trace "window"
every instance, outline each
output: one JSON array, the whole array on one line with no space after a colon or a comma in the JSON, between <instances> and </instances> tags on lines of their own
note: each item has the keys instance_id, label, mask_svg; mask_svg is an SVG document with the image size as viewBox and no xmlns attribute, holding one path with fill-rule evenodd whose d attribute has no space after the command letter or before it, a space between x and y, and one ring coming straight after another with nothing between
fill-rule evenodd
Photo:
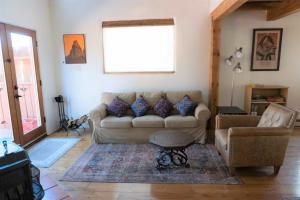
<instances>
[{"instance_id":1,"label":"window","mask_svg":"<svg viewBox=\"0 0 300 200\"><path fill-rule=\"evenodd\" d=\"M174 21L173 19L158 19L154 20L143 20L121 21L108 21L102 23L103 31L104 64L104 69L106 73L147 72L174 72L175 70L174 62L175 46Z\"/></svg>"}]
</instances>

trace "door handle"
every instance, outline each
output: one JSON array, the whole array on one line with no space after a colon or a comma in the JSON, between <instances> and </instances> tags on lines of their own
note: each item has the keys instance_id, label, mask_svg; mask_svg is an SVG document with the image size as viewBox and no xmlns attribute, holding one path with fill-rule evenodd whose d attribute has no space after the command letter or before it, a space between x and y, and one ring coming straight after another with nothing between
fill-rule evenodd
<instances>
[{"instance_id":1,"label":"door handle","mask_svg":"<svg viewBox=\"0 0 300 200\"><path fill-rule=\"evenodd\" d=\"M13 96L17 99L20 99L18 98L23 97L18 94L16 94Z\"/></svg>"},{"instance_id":2,"label":"door handle","mask_svg":"<svg viewBox=\"0 0 300 200\"><path fill-rule=\"evenodd\" d=\"M5 59L4 62L9 63L13 62L12 61L9 57L8 59Z\"/></svg>"}]
</instances>

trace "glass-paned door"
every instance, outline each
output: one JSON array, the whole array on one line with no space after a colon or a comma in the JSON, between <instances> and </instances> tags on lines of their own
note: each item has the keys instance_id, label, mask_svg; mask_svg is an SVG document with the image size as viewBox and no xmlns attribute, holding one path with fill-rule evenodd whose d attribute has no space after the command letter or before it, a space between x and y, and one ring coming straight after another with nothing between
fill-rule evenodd
<instances>
[{"instance_id":1,"label":"glass-paned door","mask_svg":"<svg viewBox=\"0 0 300 200\"><path fill-rule=\"evenodd\" d=\"M0 122L1 135L8 137L13 135L16 142L23 145L28 143L45 134L45 122L42 99L41 81L39 72L38 55L36 41L36 35L35 31L30 30L6 24L4 26L6 44L4 48L8 55L1 57L5 58L4 62L4 67L1 68L1 59L0 60L0 88L4 87L8 90L2 89L0 92L0 97L1 101L0 108ZM2 121L5 126L1 126ZM4 114L2 115L1 110Z\"/></svg>"},{"instance_id":2,"label":"glass-paned door","mask_svg":"<svg viewBox=\"0 0 300 200\"><path fill-rule=\"evenodd\" d=\"M5 59L5 55L7 55L6 41L5 38L5 29L3 24L0 24L0 138L3 139L14 140L13 132L10 109L8 94L7 80L6 77L5 68L7 67Z\"/></svg>"},{"instance_id":3,"label":"glass-paned door","mask_svg":"<svg viewBox=\"0 0 300 200\"><path fill-rule=\"evenodd\" d=\"M39 103L38 90L35 69L35 64L33 48L33 42L32 37L13 32L9 35L11 35L11 41L13 53L14 63L16 74L17 87L15 87L17 94L16 98L18 98L19 108L20 106L22 125L24 135L25 134L29 133L42 125L40 108Z\"/></svg>"}]
</instances>

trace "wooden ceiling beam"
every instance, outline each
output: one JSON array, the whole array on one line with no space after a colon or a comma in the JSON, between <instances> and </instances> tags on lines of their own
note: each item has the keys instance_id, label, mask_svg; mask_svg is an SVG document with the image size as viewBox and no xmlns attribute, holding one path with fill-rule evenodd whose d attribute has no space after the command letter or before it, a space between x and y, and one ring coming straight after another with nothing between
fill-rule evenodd
<instances>
[{"instance_id":1,"label":"wooden ceiling beam","mask_svg":"<svg viewBox=\"0 0 300 200\"><path fill-rule=\"evenodd\" d=\"M246 3L242 6L241 6L239 10L268 10L272 8L281 4L280 2L257 2L251 1Z\"/></svg>"},{"instance_id":2,"label":"wooden ceiling beam","mask_svg":"<svg viewBox=\"0 0 300 200\"><path fill-rule=\"evenodd\" d=\"M212 20L214 21L219 20L229 14L233 12L243 5L243 4L247 2L249 0L223 0L221 4L212 12Z\"/></svg>"},{"instance_id":3,"label":"wooden ceiling beam","mask_svg":"<svg viewBox=\"0 0 300 200\"><path fill-rule=\"evenodd\" d=\"M283 17L285 17L296 12L300 11L300 0L286 0L280 3L280 4L269 9L268 8L267 16L267 20L270 21L279 19Z\"/></svg>"}]
</instances>

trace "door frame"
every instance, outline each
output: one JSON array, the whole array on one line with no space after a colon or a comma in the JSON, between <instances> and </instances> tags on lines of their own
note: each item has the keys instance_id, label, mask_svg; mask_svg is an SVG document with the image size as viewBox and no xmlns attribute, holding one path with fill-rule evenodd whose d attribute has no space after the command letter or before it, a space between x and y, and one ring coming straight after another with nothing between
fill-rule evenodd
<instances>
[{"instance_id":1,"label":"door frame","mask_svg":"<svg viewBox=\"0 0 300 200\"><path fill-rule=\"evenodd\" d=\"M7 50L7 54L6 57L10 60L9 67L5 67L11 70L7 70L11 80L8 86L9 90L8 89L10 98L9 99L11 112L13 115L11 117L14 122L14 136L17 143L24 145L29 143L38 138L46 133L45 118L43 99L42 88L41 83L40 70L38 56L37 46L36 31L12 25L7 24L3 24L4 26ZM24 135L22 124L21 110L20 106L19 99L15 98L15 96L19 92L13 88L17 85L17 81L16 70L14 61L14 57L11 39L11 33L15 33L32 37L32 43L34 59L37 90L38 94L38 98L40 111L41 122L41 126L25 134Z\"/></svg>"},{"instance_id":2,"label":"door frame","mask_svg":"<svg viewBox=\"0 0 300 200\"><path fill-rule=\"evenodd\" d=\"M6 36L6 31L5 24L0 22L0 37L3 57L3 61L5 77L6 85L9 107L10 117L14 139L14 143L21 144L21 141L19 133L17 113L15 107L14 96L13 85L12 81L11 60L9 56L7 39Z\"/></svg>"}]
</instances>

